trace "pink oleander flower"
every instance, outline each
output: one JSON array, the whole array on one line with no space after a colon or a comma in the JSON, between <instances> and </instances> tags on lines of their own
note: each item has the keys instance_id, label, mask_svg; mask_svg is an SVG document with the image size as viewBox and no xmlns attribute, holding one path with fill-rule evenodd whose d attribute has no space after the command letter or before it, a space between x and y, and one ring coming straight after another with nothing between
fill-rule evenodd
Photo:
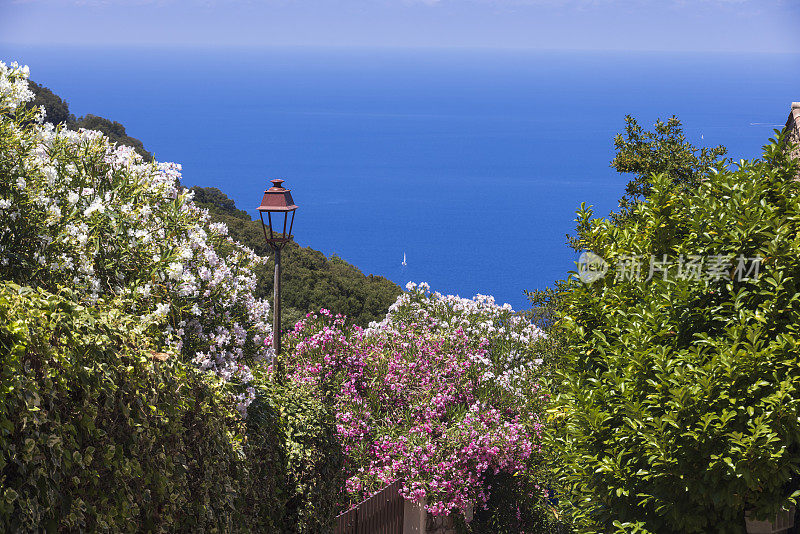
<instances>
[{"instance_id":1,"label":"pink oleander flower","mask_svg":"<svg viewBox=\"0 0 800 534\"><path fill-rule=\"evenodd\" d=\"M306 384L319 384L321 393L333 402L338 437L346 454L348 478L344 490L347 503L354 504L397 478L404 479L403 496L415 500L426 499L428 511L435 515L461 514L470 506L485 506L491 494L486 477L503 472L513 475L525 469L541 449L542 425L538 411L545 399L536 386L542 360L533 347L544 333L515 314L508 306L497 306L492 298L478 295L474 300L429 293L427 284L409 284L409 292L400 296L383 322L371 324L369 329L348 326L344 318L324 310L299 321L288 337L286 362L290 380Z\"/></svg>"}]
</instances>

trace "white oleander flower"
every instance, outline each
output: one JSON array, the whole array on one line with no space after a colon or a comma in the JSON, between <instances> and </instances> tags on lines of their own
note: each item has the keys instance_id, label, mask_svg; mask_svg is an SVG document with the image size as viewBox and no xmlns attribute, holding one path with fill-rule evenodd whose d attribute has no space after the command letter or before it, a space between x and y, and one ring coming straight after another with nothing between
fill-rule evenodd
<instances>
[{"instance_id":1,"label":"white oleander flower","mask_svg":"<svg viewBox=\"0 0 800 534\"><path fill-rule=\"evenodd\" d=\"M168 277L173 280L179 280L183 275L184 269L182 264L177 262L173 262L168 265L167 271Z\"/></svg>"},{"instance_id":2,"label":"white oleander flower","mask_svg":"<svg viewBox=\"0 0 800 534\"><path fill-rule=\"evenodd\" d=\"M105 208L100 199L95 199L90 205L90 206L85 209L83 213L85 217L90 217L94 212L105 213Z\"/></svg>"}]
</instances>

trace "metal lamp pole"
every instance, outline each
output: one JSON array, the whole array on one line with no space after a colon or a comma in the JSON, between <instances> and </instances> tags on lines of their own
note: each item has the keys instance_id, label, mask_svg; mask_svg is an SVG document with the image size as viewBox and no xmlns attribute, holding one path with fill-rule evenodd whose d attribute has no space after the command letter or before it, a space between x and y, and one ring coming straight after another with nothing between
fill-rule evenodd
<instances>
[{"instance_id":1,"label":"metal lamp pole","mask_svg":"<svg viewBox=\"0 0 800 534\"><path fill-rule=\"evenodd\" d=\"M273 328L273 347L276 357L281 353L281 250L292 238L292 230L295 212L298 207L293 201L290 190L282 187L283 179L271 180L273 186L265 191L261 204L258 208L266 241L274 253L274 277ZM275 216L277 227L273 225L273 216ZM277 231L282 223L282 233ZM266 212L268 220L263 219ZM276 369L280 368L279 361Z\"/></svg>"},{"instance_id":2,"label":"metal lamp pole","mask_svg":"<svg viewBox=\"0 0 800 534\"><path fill-rule=\"evenodd\" d=\"M273 333L273 348L276 355L279 355L281 351L281 338L280 334L281 324L281 247L273 246L274 258L274 288Z\"/></svg>"}]
</instances>

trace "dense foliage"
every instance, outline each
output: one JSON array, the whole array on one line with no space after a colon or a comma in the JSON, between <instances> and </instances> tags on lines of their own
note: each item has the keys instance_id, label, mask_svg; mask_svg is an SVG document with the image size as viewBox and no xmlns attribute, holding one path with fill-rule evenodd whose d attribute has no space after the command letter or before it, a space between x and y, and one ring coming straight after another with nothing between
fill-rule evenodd
<instances>
[{"instance_id":1,"label":"dense foliage","mask_svg":"<svg viewBox=\"0 0 800 534\"><path fill-rule=\"evenodd\" d=\"M600 255L610 266L606 276L589 284L571 278L558 297L568 341L556 386L560 391L553 408L555 437L550 445L560 453L564 506L581 532L742 532L746 508L763 517L795 501L800 458L800 366L798 338L800 319L800 249L796 237L800 231L800 185L794 178L798 169L776 142L768 144L761 160L743 161L733 168L719 165L688 188L668 174L651 175L647 201L636 204L623 224L607 219L593 219L590 208L578 212L579 245ZM750 269L760 257L760 277ZM641 276L633 277L640 259Z\"/></svg>"},{"instance_id":2,"label":"dense foliage","mask_svg":"<svg viewBox=\"0 0 800 534\"><path fill-rule=\"evenodd\" d=\"M348 322L363 326L383 318L389 307L402 291L398 286L384 277L371 275L365 276L359 269L335 256L327 258L320 252L307 247L301 247L292 241L284 248L281 258L283 268L282 289L282 323L285 331L290 330L293 324L308 313L324 308L347 317ZM245 211L236 208L234 202L218 189L193 187L194 199L197 205L208 209L211 219L225 223L232 237L264 256L272 256L271 252L265 241L260 221L253 221ZM268 260L266 264L258 269L257 296L271 299L273 290L272 261Z\"/></svg>"},{"instance_id":3,"label":"dense foliage","mask_svg":"<svg viewBox=\"0 0 800 534\"><path fill-rule=\"evenodd\" d=\"M340 463L332 422L326 410L300 387L288 390L267 382L262 385L246 422L235 411L234 391L222 380L181 361L174 353L160 353L138 318L101 299L89 308L76 302L78 295L63 289L58 296L3 282L0 286L0 347L2 351L0 401L0 530L10 532L61 531L160 532L323 532L331 525L340 486Z\"/></svg>"},{"instance_id":4,"label":"dense foliage","mask_svg":"<svg viewBox=\"0 0 800 534\"><path fill-rule=\"evenodd\" d=\"M332 412L314 388L299 385L295 383L282 384L265 377L258 381L262 386L249 410L247 420L248 440L253 439L262 444L266 436L279 432L282 464L276 467L260 461L256 462L262 470L260 476L269 482L272 477L282 482L280 507L272 511L272 516L279 519L275 532L313 534L330 532L333 519L342 511L340 497L344 486L343 455L336 434L335 420ZM265 454L270 455L269 449L264 449Z\"/></svg>"},{"instance_id":5,"label":"dense foliage","mask_svg":"<svg viewBox=\"0 0 800 534\"><path fill-rule=\"evenodd\" d=\"M251 478L253 470L271 471L278 460L276 443L260 447L269 454L248 455L240 437L243 429L223 382L180 362L173 354L158 353L138 320L101 301L90 307L79 305L69 290L55 296L5 283L0 286L0 348L2 355L0 401L0 468L3 476L0 500L0 530L11 532L49 530L134 532L142 529L192 532L216 530L233 531L238 523L270 527L273 508L279 505L275 477ZM261 435L258 439L275 439L275 432Z\"/></svg>"},{"instance_id":6,"label":"dense foliage","mask_svg":"<svg viewBox=\"0 0 800 534\"><path fill-rule=\"evenodd\" d=\"M496 532L519 532L527 528L520 519L538 517L529 510L540 504L545 490L527 482L541 478L540 409L547 396L538 390L538 379L547 367L535 350L543 331L513 312L509 305L497 306L491 297L479 296L473 300L427 293L427 285L409 285L409 292L400 296L383 322L371 324L367 330L345 324L344 318L324 310L299 322L289 336L287 365L292 383L319 386L322 396L335 407L338 434L346 459L346 498L353 504L397 478L404 480L403 493L408 499L427 501L427 509L435 515L463 515L472 504L483 511L492 495L492 480L506 478L514 508L508 524Z\"/></svg>"}]
</instances>

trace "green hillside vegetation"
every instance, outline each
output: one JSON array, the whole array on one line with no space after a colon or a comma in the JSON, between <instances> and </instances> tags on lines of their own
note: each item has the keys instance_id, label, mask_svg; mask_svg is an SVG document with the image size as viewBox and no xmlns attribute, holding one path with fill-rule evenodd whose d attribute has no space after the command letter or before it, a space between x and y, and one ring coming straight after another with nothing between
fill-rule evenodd
<instances>
[{"instance_id":1,"label":"green hillside vegetation","mask_svg":"<svg viewBox=\"0 0 800 534\"><path fill-rule=\"evenodd\" d=\"M68 129L77 130L83 128L102 132L113 142L132 147L147 161L153 161L153 155L145 149L142 141L127 135L125 128L121 123L90 114L81 117L77 117L69 111L68 103L49 89L30 80L28 84L36 97L27 106L34 107L44 106L46 113L45 120L55 125L64 124Z\"/></svg>"},{"instance_id":2,"label":"green hillside vegetation","mask_svg":"<svg viewBox=\"0 0 800 534\"><path fill-rule=\"evenodd\" d=\"M26 107L33 108L44 107L46 113L45 120L55 125L70 123L71 117L74 122L74 116L71 116L68 103L59 96L54 93L48 88L29 79L29 86L35 95L33 100L28 103Z\"/></svg>"},{"instance_id":3,"label":"green hillside vegetation","mask_svg":"<svg viewBox=\"0 0 800 534\"><path fill-rule=\"evenodd\" d=\"M326 257L322 252L290 242L282 252L283 282L282 289L282 326L285 331L307 313L324 308L347 316L352 323L365 326L372 321L380 321L385 315L388 308L402 291L397 285L384 277L371 275L365 276L359 269L336 256ZM217 188L194 187L194 201L199 206L208 209L212 219L227 224L231 236L239 242L251 248L260 255L273 256L265 240L260 220L255 222L245 211L238 209L233 201ZM271 298L273 289L273 264L271 260L258 270L259 282L256 295Z\"/></svg>"},{"instance_id":4,"label":"green hillside vegetation","mask_svg":"<svg viewBox=\"0 0 800 534\"><path fill-rule=\"evenodd\" d=\"M384 277L371 275L366 276L356 267L336 256L327 257L322 253L309 247L301 247L293 242L283 250L282 326L286 331L299 319L308 313L324 308L347 316L352 323L365 326L372 321L380 321L401 291L400 287ZM63 125L72 130L83 128L101 131L113 142L132 147L149 162L154 159L140 140L127 135L125 127L118 122L90 114L77 118L70 112L68 103L48 88L30 80L29 85L35 96L29 107L45 106L46 121ZM273 255L264 239L260 221L254 221L245 211L238 209L230 198L217 188L207 187L194 187L196 204L209 210L213 220L226 223L233 238L264 256ZM256 295L273 299L272 261L258 270L259 280Z\"/></svg>"}]
</instances>

